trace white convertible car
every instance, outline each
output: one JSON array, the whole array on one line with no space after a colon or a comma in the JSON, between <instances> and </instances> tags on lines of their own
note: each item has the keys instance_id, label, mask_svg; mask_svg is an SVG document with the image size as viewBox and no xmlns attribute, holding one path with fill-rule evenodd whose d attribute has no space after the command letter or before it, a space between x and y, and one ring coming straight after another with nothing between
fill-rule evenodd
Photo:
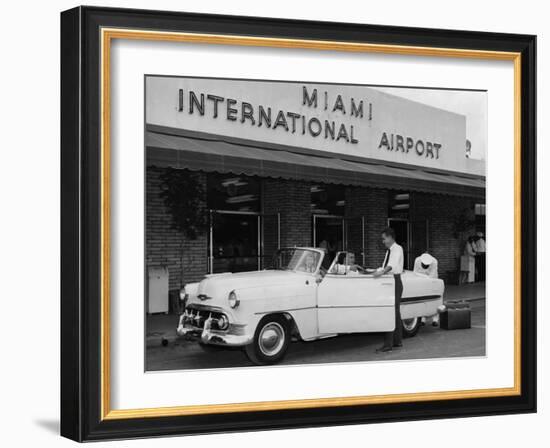
<instances>
[{"instance_id":1,"label":"white convertible car","mask_svg":"<svg viewBox=\"0 0 550 448\"><path fill-rule=\"evenodd\" d=\"M262 365L276 363L282 359L292 338L310 341L342 334L392 331L395 327L394 298L394 279L392 275L384 275L376 278L366 270L350 262L352 254L340 251L331 263L324 250L315 248L285 248L278 251L275 257L273 269L253 272L212 274L205 277L202 281L186 285L179 294L185 308L180 317L177 332L178 336L194 336L205 349L214 350L220 347L243 347L252 362ZM421 318L436 315L442 304L444 281L407 271L401 276L404 288L401 304L402 325L405 337L415 336L421 324Z\"/></svg>"}]
</instances>

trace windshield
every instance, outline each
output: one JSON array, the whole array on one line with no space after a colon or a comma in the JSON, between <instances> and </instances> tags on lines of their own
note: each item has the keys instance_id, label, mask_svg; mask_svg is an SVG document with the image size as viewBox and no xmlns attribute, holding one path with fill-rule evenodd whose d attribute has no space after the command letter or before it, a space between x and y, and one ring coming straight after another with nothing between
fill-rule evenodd
<instances>
[{"instance_id":1,"label":"windshield","mask_svg":"<svg viewBox=\"0 0 550 448\"><path fill-rule=\"evenodd\" d=\"M299 271L312 273L316 272L320 260L321 254L316 251L306 249L292 248L278 250L273 259L273 269Z\"/></svg>"}]
</instances>

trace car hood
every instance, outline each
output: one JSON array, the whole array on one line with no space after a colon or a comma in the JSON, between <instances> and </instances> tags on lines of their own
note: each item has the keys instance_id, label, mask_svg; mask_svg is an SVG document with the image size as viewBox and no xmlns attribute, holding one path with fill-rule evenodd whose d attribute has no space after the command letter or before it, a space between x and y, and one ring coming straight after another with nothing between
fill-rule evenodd
<instances>
[{"instance_id":1,"label":"car hood","mask_svg":"<svg viewBox=\"0 0 550 448\"><path fill-rule=\"evenodd\" d=\"M246 291L249 296L252 289L256 289L251 295L262 297L270 296L273 289L286 289L294 284L303 283L303 276L308 274L296 273L292 271L274 270L252 271L251 272L214 274L209 275L199 283L197 291L197 296L191 298L191 303L201 303L205 305L220 306L225 306L227 303L227 298L229 293L234 290L238 293ZM199 299L198 296L209 297L204 300Z\"/></svg>"}]
</instances>

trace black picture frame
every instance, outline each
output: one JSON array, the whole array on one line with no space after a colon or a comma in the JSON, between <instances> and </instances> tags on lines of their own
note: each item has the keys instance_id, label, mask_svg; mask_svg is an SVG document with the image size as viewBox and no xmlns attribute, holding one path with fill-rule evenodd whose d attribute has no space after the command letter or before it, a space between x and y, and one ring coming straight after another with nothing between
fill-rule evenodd
<instances>
[{"instance_id":1,"label":"black picture frame","mask_svg":"<svg viewBox=\"0 0 550 448\"><path fill-rule=\"evenodd\" d=\"M78 441L289 428L536 412L536 405L536 135L536 36L527 35L321 22L92 7L78 7L61 13L61 327L61 435ZM100 76L100 31L103 27L315 40L321 40L511 52L521 53L521 261L521 352L520 356L521 394L514 396L280 410L106 420L101 418L101 252L100 243L101 227Z\"/></svg>"}]
</instances>

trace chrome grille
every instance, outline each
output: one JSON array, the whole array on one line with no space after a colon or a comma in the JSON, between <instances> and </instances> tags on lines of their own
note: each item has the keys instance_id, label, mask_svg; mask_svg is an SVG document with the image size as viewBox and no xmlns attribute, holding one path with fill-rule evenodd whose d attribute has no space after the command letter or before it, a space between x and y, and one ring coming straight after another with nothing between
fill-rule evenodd
<instances>
[{"instance_id":1,"label":"chrome grille","mask_svg":"<svg viewBox=\"0 0 550 448\"><path fill-rule=\"evenodd\" d=\"M194 327L198 330L202 330L207 319L211 318L215 328L217 320L224 314L220 312L215 310L214 310L195 307L191 305L186 308L183 314L183 323Z\"/></svg>"}]
</instances>

